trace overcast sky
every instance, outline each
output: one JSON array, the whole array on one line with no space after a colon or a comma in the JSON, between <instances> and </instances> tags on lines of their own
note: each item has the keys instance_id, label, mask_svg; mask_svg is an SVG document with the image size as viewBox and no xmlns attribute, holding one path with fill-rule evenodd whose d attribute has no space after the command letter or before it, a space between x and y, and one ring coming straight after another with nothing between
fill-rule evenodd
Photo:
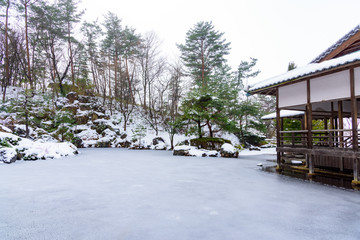
<instances>
[{"instance_id":1,"label":"overcast sky","mask_svg":"<svg viewBox=\"0 0 360 240\"><path fill-rule=\"evenodd\" d=\"M264 79L286 72L289 61L294 61L299 67L307 64L323 51L360 23L359 19L360 0L227 0L126 0L82 0L81 6L86 9L85 19L89 21L97 18L102 19L103 15L110 11L116 13L122 20L123 25L128 25L134 27L141 34L151 31L155 31L163 43L163 50L171 60L180 54L175 43L184 43L186 33L197 21L212 21L215 29L225 33L224 37L230 42L232 50L228 58L229 64L235 69L239 64L241 60L248 60L251 56L258 59L257 67L261 72L256 80Z\"/></svg>"}]
</instances>

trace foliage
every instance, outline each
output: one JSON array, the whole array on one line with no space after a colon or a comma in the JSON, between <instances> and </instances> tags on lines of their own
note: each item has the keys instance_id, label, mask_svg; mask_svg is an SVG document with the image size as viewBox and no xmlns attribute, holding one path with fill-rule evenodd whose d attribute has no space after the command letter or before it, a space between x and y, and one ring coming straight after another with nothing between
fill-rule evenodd
<instances>
[{"instance_id":1,"label":"foliage","mask_svg":"<svg viewBox=\"0 0 360 240\"><path fill-rule=\"evenodd\" d=\"M186 37L185 44L179 44L177 45L181 53L181 58L188 69L191 76L195 82L196 85L200 87L206 88L209 79L215 70L223 65L226 61L224 57L229 54L230 46L223 37L224 33L215 30L211 22L198 22L195 26L186 33Z\"/></svg>"},{"instance_id":2,"label":"foliage","mask_svg":"<svg viewBox=\"0 0 360 240\"><path fill-rule=\"evenodd\" d=\"M146 127L143 125L140 124L136 126L135 129L132 130L133 134L132 137L134 138L132 139L134 143L135 142L138 141L140 146L142 145L142 138L146 136Z\"/></svg>"},{"instance_id":3,"label":"foliage","mask_svg":"<svg viewBox=\"0 0 360 240\"><path fill-rule=\"evenodd\" d=\"M205 138L200 138L192 139L190 140L190 144L191 146L195 146L202 149L216 150L220 150L221 146L225 143L227 143L231 144L231 142L232 141L221 138L207 137L203 137Z\"/></svg>"}]
</instances>

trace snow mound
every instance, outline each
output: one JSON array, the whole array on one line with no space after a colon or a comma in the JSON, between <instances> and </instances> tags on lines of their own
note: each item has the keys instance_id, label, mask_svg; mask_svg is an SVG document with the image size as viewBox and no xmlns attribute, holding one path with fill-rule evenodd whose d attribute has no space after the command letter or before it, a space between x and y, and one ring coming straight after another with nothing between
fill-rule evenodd
<instances>
[{"instance_id":1,"label":"snow mound","mask_svg":"<svg viewBox=\"0 0 360 240\"><path fill-rule=\"evenodd\" d=\"M55 142L44 142L40 140L35 142L31 140L19 137L13 134L9 133L0 132L0 139L1 143L0 148L0 162L9 163L13 162L18 159L31 160L43 159L56 158L77 154L77 148L73 144L66 142L59 143Z\"/></svg>"},{"instance_id":2,"label":"snow mound","mask_svg":"<svg viewBox=\"0 0 360 240\"><path fill-rule=\"evenodd\" d=\"M233 153L237 152L236 148L232 145L228 143L224 143L221 147L221 150L225 152L232 153Z\"/></svg>"}]
</instances>

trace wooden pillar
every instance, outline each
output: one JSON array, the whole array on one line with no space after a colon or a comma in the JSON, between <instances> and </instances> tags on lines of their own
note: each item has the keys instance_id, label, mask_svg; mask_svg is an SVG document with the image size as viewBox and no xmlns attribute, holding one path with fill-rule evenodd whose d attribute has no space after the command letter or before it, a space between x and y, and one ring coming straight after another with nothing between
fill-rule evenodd
<instances>
[{"instance_id":1,"label":"wooden pillar","mask_svg":"<svg viewBox=\"0 0 360 240\"><path fill-rule=\"evenodd\" d=\"M307 127L308 133L307 131L308 136L307 141L308 139L308 148L311 149L312 147L312 106L310 96L310 81L308 78L307 83L307 102L306 109Z\"/></svg>"},{"instance_id":2,"label":"wooden pillar","mask_svg":"<svg viewBox=\"0 0 360 240\"><path fill-rule=\"evenodd\" d=\"M353 175L354 175L352 183L354 185L360 185L359 176L359 159L356 157L354 157L353 162Z\"/></svg>"},{"instance_id":3,"label":"wooden pillar","mask_svg":"<svg viewBox=\"0 0 360 240\"><path fill-rule=\"evenodd\" d=\"M340 145L339 146L340 148L344 148L343 135L343 130L342 132L343 128L343 104L341 103L344 103L340 100L339 102L338 100L338 114L339 126L339 130L340 130L338 134L339 138Z\"/></svg>"},{"instance_id":4,"label":"wooden pillar","mask_svg":"<svg viewBox=\"0 0 360 240\"><path fill-rule=\"evenodd\" d=\"M313 175L315 174L314 169L314 157L316 156L309 154L308 157L309 171L308 175Z\"/></svg>"},{"instance_id":5,"label":"wooden pillar","mask_svg":"<svg viewBox=\"0 0 360 240\"><path fill-rule=\"evenodd\" d=\"M328 119L325 115L324 120L324 129L327 130L328 128Z\"/></svg>"},{"instance_id":6,"label":"wooden pillar","mask_svg":"<svg viewBox=\"0 0 360 240\"><path fill-rule=\"evenodd\" d=\"M307 146L309 150L312 149L313 145L312 138L312 110L311 97L310 92L311 94L310 83L310 79L308 79L307 82L307 101L306 110L307 130L307 136L308 134L307 141ZM313 155L310 153L308 153L306 157L307 157L308 160L309 174L307 175L312 176L314 173L314 155Z\"/></svg>"},{"instance_id":7,"label":"wooden pillar","mask_svg":"<svg viewBox=\"0 0 360 240\"><path fill-rule=\"evenodd\" d=\"M330 124L330 128L332 131L335 127L334 126L335 117L334 108L334 104L335 103L331 102L331 111ZM331 131L329 133L329 147L333 147L334 145L333 146L334 140L334 133L335 132Z\"/></svg>"},{"instance_id":8,"label":"wooden pillar","mask_svg":"<svg viewBox=\"0 0 360 240\"><path fill-rule=\"evenodd\" d=\"M344 157L339 157L339 169L342 173L344 170Z\"/></svg>"},{"instance_id":9,"label":"wooden pillar","mask_svg":"<svg viewBox=\"0 0 360 240\"><path fill-rule=\"evenodd\" d=\"M354 153L353 164L353 179L352 183L355 185L360 185L359 176L359 160L356 155L359 149L358 148L358 135L357 120L358 116L357 109L357 101L355 97L355 85L354 68L350 69L350 86L351 106L352 127L352 141Z\"/></svg>"},{"instance_id":10,"label":"wooden pillar","mask_svg":"<svg viewBox=\"0 0 360 240\"><path fill-rule=\"evenodd\" d=\"M354 69L350 69L350 78L351 104L351 108L352 126L352 139L353 149L354 151L358 151L358 135L357 120L358 116L357 109L357 101L355 97L355 86Z\"/></svg>"},{"instance_id":11,"label":"wooden pillar","mask_svg":"<svg viewBox=\"0 0 360 240\"><path fill-rule=\"evenodd\" d=\"M279 99L279 88L276 88L276 129L277 143L277 147L279 148L281 144L280 138L281 139L280 131L281 125L280 116ZM281 160L281 154L278 150L277 152L277 169L280 170Z\"/></svg>"},{"instance_id":12,"label":"wooden pillar","mask_svg":"<svg viewBox=\"0 0 360 240\"><path fill-rule=\"evenodd\" d=\"M304 114L301 119L301 130L306 130L306 114ZM304 147L306 145L306 141L305 136L302 132L301 135L301 143Z\"/></svg>"}]
</instances>

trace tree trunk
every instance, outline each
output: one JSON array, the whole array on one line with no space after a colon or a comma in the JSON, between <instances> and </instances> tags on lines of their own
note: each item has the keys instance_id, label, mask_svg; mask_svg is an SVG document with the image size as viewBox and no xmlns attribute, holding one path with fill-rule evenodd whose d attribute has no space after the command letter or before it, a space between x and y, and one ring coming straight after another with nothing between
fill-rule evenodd
<instances>
[{"instance_id":1,"label":"tree trunk","mask_svg":"<svg viewBox=\"0 0 360 240\"><path fill-rule=\"evenodd\" d=\"M114 65L114 87L115 85L114 94L114 98L117 99L118 97L118 82L117 78L118 72L117 66L118 62L118 55L116 50L115 54Z\"/></svg>"},{"instance_id":2,"label":"tree trunk","mask_svg":"<svg viewBox=\"0 0 360 240\"><path fill-rule=\"evenodd\" d=\"M128 81L130 94L132 99L132 103L135 104L135 100L132 89L132 86L129 73L128 66L128 60L126 56L125 59L125 67L127 79Z\"/></svg>"},{"instance_id":3,"label":"tree trunk","mask_svg":"<svg viewBox=\"0 0 360 240\"><path fill-rule=\"evenodd\" d=\"M25 31L26 49L27 64L27 68L28 74L27 72L29 82L30 84L30 88L33 89L33 85L31 73L30 56L29 49L28 32L28 17L27 10L29 1L24 1L25 15Z\"/></svg>"},{"instance_id":4,"label":"tree trunk","mask_svg":"<svg viewBox=\"0 0 360 240\"><path fill-rule=\"evenodd\" d=\"M202 79L202 86L204 89L205 85L205 71L204 56L204 46L203 46L204 44L202 39L201 44L201 60L202 64L201 71L202 77L201 75Z\"/></svg>"},{"instance_id":5,"label":"tree trunk","mask_svg":"<svg viewBox=\"0 0 360 240\"><path fill-rule=\"evenodd\" d=\"M209 120L207 120L206 124L207 124L209 131L210 136L212 139L213 135L212 127Z\"/></svg>"},{"instance_id":6,"label":"tree trunk","mask_svg":"<svg viewBox=\"0 0 360 240\"><path fill-rule=\"evenodd\" d=\"M198 134L199 138L202 138L202 133L201 129L202 131L201 122L200 120L198 121L196 121L198 126Z\"/></svg>"},{"instance_id":7,"label":"tree trunk","mask_svg":"<svg viewBox=\"0 0 360 240\"><path fill-rule=\"evenodd\" d=\"M73 55L72 51L71 38L70 40L71 36L70 29L71 25L70 27L70 22L68 22L68 39L69 53L70 57L69 55L71 67L71 74L72 86L74 89L75 83L75 76L74 72Z\"/></svg>"},{"instance_id":8,"label":"tree trunk","mask_svg":"<svg viewBox=\"0 0 360 240\"><path fill-rule=\"evenodd\" d=\"M9 61L9 56L8 37L8 12L10 5L10 0L7 0L6 14L5 25L5 69L6 75L3 84L3 102L5 102L6 90L7 86L10 81Z\"/></svg>"}]
</instances>

